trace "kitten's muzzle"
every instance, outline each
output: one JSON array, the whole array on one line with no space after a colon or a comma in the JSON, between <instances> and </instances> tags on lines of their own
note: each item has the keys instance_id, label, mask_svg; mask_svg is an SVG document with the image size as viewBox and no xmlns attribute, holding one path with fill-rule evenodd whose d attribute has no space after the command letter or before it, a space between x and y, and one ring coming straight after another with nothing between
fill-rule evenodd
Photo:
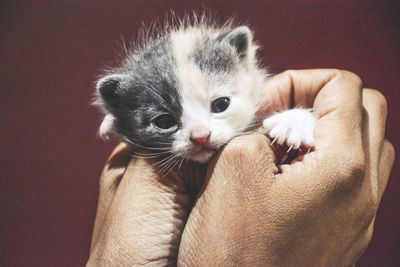
<instances>
[{"instance_id":1,"label":"kitten's muzzle","mask_svg":"<svg viewBox=\"0 0 400 267\"><path fill-rule=\"evenodd\" d=\"M190 137L190 141L196 145L198 145L202 146L206 144L207 142L208 144L209 138L210 137L208 134L207 136L195 137Z\"/></svg>"},{"instance_id":2,"label":"kitten's muzzle","mask_svg":"<svg viewBox=\"0 0 400 267\"><path fill-rule=\"evenodd\" d=\"M190 141L197 146L204 146L209 142L210 138L211 132L207 127L200 125L192 128L190 134Z\"/></svg>"}]
</instances>

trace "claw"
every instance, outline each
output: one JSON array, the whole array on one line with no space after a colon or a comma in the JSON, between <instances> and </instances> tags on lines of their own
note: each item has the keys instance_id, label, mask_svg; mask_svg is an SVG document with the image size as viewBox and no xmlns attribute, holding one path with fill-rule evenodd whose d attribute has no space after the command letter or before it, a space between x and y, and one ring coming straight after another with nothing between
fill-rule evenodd
<instances>
[{"instance_id":1,"label":"claw","mask_svg":"<svg viewBox=\"0 0 400 267\"><path fill-rule=\"evenodd\" d=\"M293 146L290 146L286 153L288 153L292 150Z\"/></svg>"},{"instance_id":2,"label":"claw","mask_svg":"<svg viewBox=\"0 0 400 267\"><path fill-rule=\"evenodd\" d=\"M272 145L276 142L277 138L276 136L271 143L271 145Z\"/></svg>"}]
</instances>

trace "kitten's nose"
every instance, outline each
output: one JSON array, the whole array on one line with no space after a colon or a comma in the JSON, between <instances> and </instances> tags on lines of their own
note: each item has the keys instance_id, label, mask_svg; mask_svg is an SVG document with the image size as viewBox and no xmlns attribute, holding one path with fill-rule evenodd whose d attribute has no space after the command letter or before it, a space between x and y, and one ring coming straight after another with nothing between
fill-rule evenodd
<instances>
[{"instance_id":1,"label":"kitten's nose","mask_svg":"<svg viewBox=\"0 0 400 267\"><path fill-rule=\"evenodd\" d=\"M192 128L191 132L190 141L193 141L191 142L199 144L201 145L206 143L207 142L208 142L211 132L207 127L203 126L196 126Z\"/></svg>"}]
</instances>

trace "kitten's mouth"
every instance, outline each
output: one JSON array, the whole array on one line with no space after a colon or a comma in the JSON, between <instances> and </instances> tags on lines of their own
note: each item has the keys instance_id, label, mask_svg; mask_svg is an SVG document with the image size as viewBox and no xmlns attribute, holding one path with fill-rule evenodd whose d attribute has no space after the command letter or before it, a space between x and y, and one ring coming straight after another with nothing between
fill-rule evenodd
<instances>
[{"instance_id":1,"label":"kitten's mouth","mask_svg":"<svg viewBox=\"0 0 400 267\"><path fill-rule=\"evenodd\" d=\"M196 145L194 149L194 151L198 152L207 151L214 151L214 152L218 150L217 147L213 146L210 144L204 144L200 145Z\"/></svg>"},{"instance_id":2,"label":"kitten's mouth","mask_svg":"<svg viewBox=\"0 0 400 267\"><path fill-rule=\"evenodd\" d=\"M218 148L213 146L210 144L203 144L201 145L196 145L191 151L189 155L189 158L195 161L202 162L200 163L205 163L209 161L212 156L218 151Z\"/></svg>"},{"instance_id":3,"label":"kitten's mouth","mask_svg":"<svg viewBox=\"0 0 400 267\"><path fill-rule=\"evenodd\" d=\"M196 146L192 151L192 153L196 155L197 153L197 155L206 154L214 154L217 150L216 148L209 146Z\"/></svg>"}]
</instances>

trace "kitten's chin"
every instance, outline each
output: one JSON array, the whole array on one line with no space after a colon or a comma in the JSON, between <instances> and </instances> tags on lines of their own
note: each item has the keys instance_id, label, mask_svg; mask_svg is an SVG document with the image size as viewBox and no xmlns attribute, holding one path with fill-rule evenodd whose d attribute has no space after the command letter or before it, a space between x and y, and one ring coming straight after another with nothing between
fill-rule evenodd
<instances>
[{"instance_id":1,"label":"kitten's chin","mask_svg":"<svg viewBox=\"0 0 400 267\"><path fill-rule=\"evenodd\" d=\"M193 161L201 163L207 163L217 151L218 150L208 148L204 148L199 151L193 151L186 157Z\"/></svg>"}]
</instances>

